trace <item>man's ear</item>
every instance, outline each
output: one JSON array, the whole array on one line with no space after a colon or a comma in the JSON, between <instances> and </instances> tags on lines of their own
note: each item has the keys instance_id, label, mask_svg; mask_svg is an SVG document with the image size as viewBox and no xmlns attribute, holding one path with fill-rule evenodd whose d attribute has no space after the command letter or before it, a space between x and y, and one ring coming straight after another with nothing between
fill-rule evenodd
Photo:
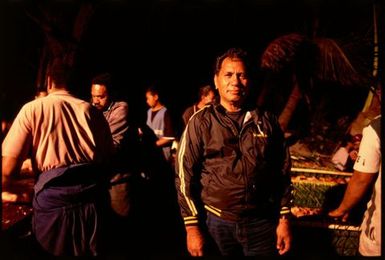
<instances>
[{"instance_id":1,"label":"man's ear","mask_svg":"<svg viewBox=\"0 0 385 260\"><path fill-rule=\"evenodd\" d=\"M217 82L218 78L217 80L217 76L215 73L214 78L215 89L218 89L217 85L218 86Z\"/></svg>"},{"instance_id":2,"label":"man's ear","mask_svg":"<svg viewBox=\"0 0 385 260\"><path fill-rule=\"evenodd\" d=\"M51 90L52 88L52 81L50 76L47 76L47 92Z\"/></svg>"}]
</instances>

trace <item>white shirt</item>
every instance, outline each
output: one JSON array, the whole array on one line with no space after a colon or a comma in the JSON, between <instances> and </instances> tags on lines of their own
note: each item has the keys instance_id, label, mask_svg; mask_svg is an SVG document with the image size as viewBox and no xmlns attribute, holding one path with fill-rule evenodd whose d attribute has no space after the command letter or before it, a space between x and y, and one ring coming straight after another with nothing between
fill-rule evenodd
<instances>
[{"instance_id":1,"label":"white shirt","mask_svg":"<svg viewBox=\"0 0 385 260\"><path fill-rule=\"evenodd\" d=\"M361 142L357 159L354 166L354 170L370 174L374 174L378 172L378 176L374 186L374 188L371 199L368 203L361 226L361 231L359 249L360 254L367 256L381 256L381 160L382 160L381 156L380 139L373 127L369 125L369 126L363 129L363 137Z\"/></svg>"}]
</instances>

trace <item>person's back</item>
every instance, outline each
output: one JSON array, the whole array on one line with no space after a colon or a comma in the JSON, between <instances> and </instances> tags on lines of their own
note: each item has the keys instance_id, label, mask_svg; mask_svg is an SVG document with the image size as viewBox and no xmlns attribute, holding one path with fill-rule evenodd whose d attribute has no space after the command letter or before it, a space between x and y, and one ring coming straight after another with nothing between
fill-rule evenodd
<instances>
[{"instance_id":1,"label":"person's back","mask_svg":"<svg viewBox=\"0 0 385 260\"><path fill-rule=\"evenodd\" d=\"M103 115L84 101L74 97L68 92L63 78L65 73L61 67L57 65L50 73L48 80L48 96L27 103L20 111L3 143L3 188L10 184L9 177L16 172L18 163L25 159L32 147L32 162L40 174L34 188L33 209L33 230L37 240L44 249L53 255L99 255L103 212L107 206L108 193L103 183L108 174L101 167L103 162L107 162L113 148L111 135Z\"/></svg>"},{"instance_id":2,"label":"person's back","mask_svg":"<svg viewBox=\"0 0 385 260\"><path fill-rule=\"evenodd\" d=\"M32 140L32 150L38 170L42 172L55 168L76 164L90 162L101 162L101 159L109 155L109 151L101 148L107 146L109 138L105 136L106 131L105 124L101 115L86 102L71 96L67 91L58 91L46 97L35 100L25 105L20 112L19 116L28 119L29 125L23 127L31 127L33 139ZM17 139L20 141L10 148L13 150L20 150L24 140ZM18 138L13 136L15 133L6 137L9 138ZM94 131L97 129L101 131Z\"/></svg>"}]
</instances>

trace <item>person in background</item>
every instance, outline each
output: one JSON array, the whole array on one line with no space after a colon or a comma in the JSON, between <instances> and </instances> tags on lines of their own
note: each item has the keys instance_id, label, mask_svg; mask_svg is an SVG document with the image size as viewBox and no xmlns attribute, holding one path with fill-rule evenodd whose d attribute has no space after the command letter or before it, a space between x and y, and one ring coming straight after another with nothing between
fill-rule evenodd
<instances>
[{"instance_id":1,"label":"person in background","mask_svg":"<svg viewBox=\"0 0 385 260\"><path fill-rule=\"evenodd\" d=\"M182 136L177 156L176 170L177 174L176 183L179 203L187 235L187 249L192 256L201 256L207 254L204 249L206 228L218 247L221 254L225 256L254 256L259 255L272 256L288 252L291 246L291 234L289 222L292 187L290 177L290 158L283 134L276 118L272 113L255 108L248 108L246 100L250 90L250 67L246 51L232 48L216 59L214 82L220 97L220 102L205 107L194 114L189 121Z\"/></svg>"},{"instance_id":2,"label":"person in background","mask_svg":"<svg viewBox=\"0 0 385 260\"><path fill-rule=\"evenodd\" d=\"M205 85L199 88L199 101L195 104L187 108L182 115L182 118L185 126L187 125L188 121L193 114L205 106L213 102L215 97L215 93L213 88L209 85Z\"/></svg>"},{"instance_id":3,"label":"person in background","mask_svg":"<svg viewBox=\"0 0 385 260\"><path fill-rule=\"evenodd\" d=\"M377 116L363 131L363 135L359 149L358 156L354 165L354 172L352 177L348 183L343 199L338 208L328 213L329 216L346 222L352 209L363 199L368 191L372 190L372 195L363 218L361 226L361 231L359 243L359 253L364 256L381 256L381 216L382 212L381 207L381 164L382 160L380 139L381 135L381 116Z\"/></svg>"},{"instance_id":4,"label":"person in background","mask_svg":"<svg viewBox=\"0 0 385 260\"><path fill-rule=\"evenodd\" d=\"M331 159L336 168L342 171L352 172L354 163L357 157L357 155L362 136L361 134L357 134L355 135L346 137L341 144L341 146L336 152Z\"/></svg>"},{"instance_id":5,"label":"person in background","mask_svg":"<svg viewBox=\"0 0 385 260\"><path fill-rule=\"evenodd\" d=\"M100 255L103 251L103 230L106 226L105 212L109 207L109 198L106 181L110 175L105 166L113 152L112 138L107 123L100 112L91 106L88 102L78 99L70 94L67 86L69 71L65 65L56 63L48 69L47 88L48 96L36 99L24 105L19 112L2 144L2 177L3 193L8 191L12 183L12 177L20 170L20 165L32 150L32 161L40 175L34 187L32 230L38 242L44 250L54 255Z\"/></svg>"},{"instance_id":6,"label":"person in background","mask_svg":"<svg viewBox=\"0 0 385 260\"><path fill-rule=\"evenodd\" d=\"M102 112L109 125L111 132L115 149L114 157L111 161L112 175L110 182L111 187L109 191L111 199L111 207L113 211L110 238L111 248L115 253L122 249L121 253L129 253L133 251L131 240L134 235L133 221L135 213L136 202L134 189L136 184L136 176L138 172L137 165L138 165L136 153L138 138L137 131L133 125L129 120L129 107L127 102L121 100L119 101L115 100L116 94L116 88L114 87L112 75L109 73L102 73L93 78L91 84L91 99L92 105Z\"/></svg>"},{"instance_id":7,"label":"person in background","mask_svg":"<svg viewBox=\"0 0 385 260\"><path fill-rule=\"evenodd\" d=\"M147 114L147 119L146 123L154 132L158 139L156 141L156 146L162 148L164 156L164 159L168 162L170 162L172 158L171 155L171 150L172 144L175 139L175 135L172 122L171 116L169 112L162 102L159 94L159 90L154 87L149 87L146 91L146 102L149 107Z\"/></svg>"},{"instance_id":8,"label":"person in background","mask_svg":"<svg viewBox=\"0 0 385 260\"><path fill-rule=\"evenodd\" d=\"M124 101L117 101L113 100L111 93L113 90L111 73L104 73L96 76L92 79L91 90L91 101L93 106L102 111L109 125L111 132L115 149L114 159L112 167L113 167L114 174L111 180L111 187L110 191L112 208L118 216L125 217L129 215L130 207L130 187L129 178L131 177L134 163L130 157L129 151L130 147L126 147L129 143L127 139L131 138L133 133L129 133L130 126L128 120L128 104Z\"/></svg>"}]
</instances>

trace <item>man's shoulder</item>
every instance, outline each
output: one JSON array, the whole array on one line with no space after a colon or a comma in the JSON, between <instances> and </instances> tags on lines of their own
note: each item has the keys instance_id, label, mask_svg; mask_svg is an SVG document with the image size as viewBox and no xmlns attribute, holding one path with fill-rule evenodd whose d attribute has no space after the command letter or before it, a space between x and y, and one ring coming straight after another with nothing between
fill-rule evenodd
<instances>
[{"instance_id":1,"label":"man's shoulder","mask_svg":"<svg viewBox=\"0 0 385 260\"><path fill-rule=\"evenodd\" d=\"M111 108L112 110L121 111L128 111L128 107L129 107L128 103L124 101L116 101L118 102L114 102Z\"/></svg>"},{"instance_id":2,"label":"man's shoulder","mask_svg":"<svg viewBox=\"0 0 385 260\"><path fill-rule=\"evenodd\" d=\"M376 117L370 122L370 126L374 129L378 136L380 136L381 126L381 115L380 115Z\"/></svg>"},{"instance_id":3,"label":"man's shoulder","mask_svg":"<svg viewBox=\"0 0 385 260\"><path fill-rule=\"evenodd\" d=\"M213 113L213 105L206 105L200 109L196 112L192 114L191 119L202 123L202 121L210 118Z\"/></svg>"},{"instance_id":4,"label":"man's shoulder","mask_svg":"<svg viewBox=\"0 0 385 260\"><path fill-rule=\"evenodd\" d=\"M114 101L114 106L119 107L128 107L128 103L125 101L116 101L115 103Z\"/></svg>"},{"instance_id":5,"label":"man's shoulder","mask_svg":"<svg viewBox=\"0 0 385 260\"><path fill-rule=\"evenodd\" d=\"M276 114L270 110L260 107L255 107L251 112L252 114L256 115L258 119L265 120L269 122L274 122L278 120Z\"/></svg>"},{"instance_id":6,"label":"man's shoulder","mask_svg":"<svg viewBox=\"0 0 385 260\"><path fill-rule=\"evenodd\" d=\"M184 110L183 115L186 115L194 111L194 105L188 107Z\"/></svg>"}]
</instances>

